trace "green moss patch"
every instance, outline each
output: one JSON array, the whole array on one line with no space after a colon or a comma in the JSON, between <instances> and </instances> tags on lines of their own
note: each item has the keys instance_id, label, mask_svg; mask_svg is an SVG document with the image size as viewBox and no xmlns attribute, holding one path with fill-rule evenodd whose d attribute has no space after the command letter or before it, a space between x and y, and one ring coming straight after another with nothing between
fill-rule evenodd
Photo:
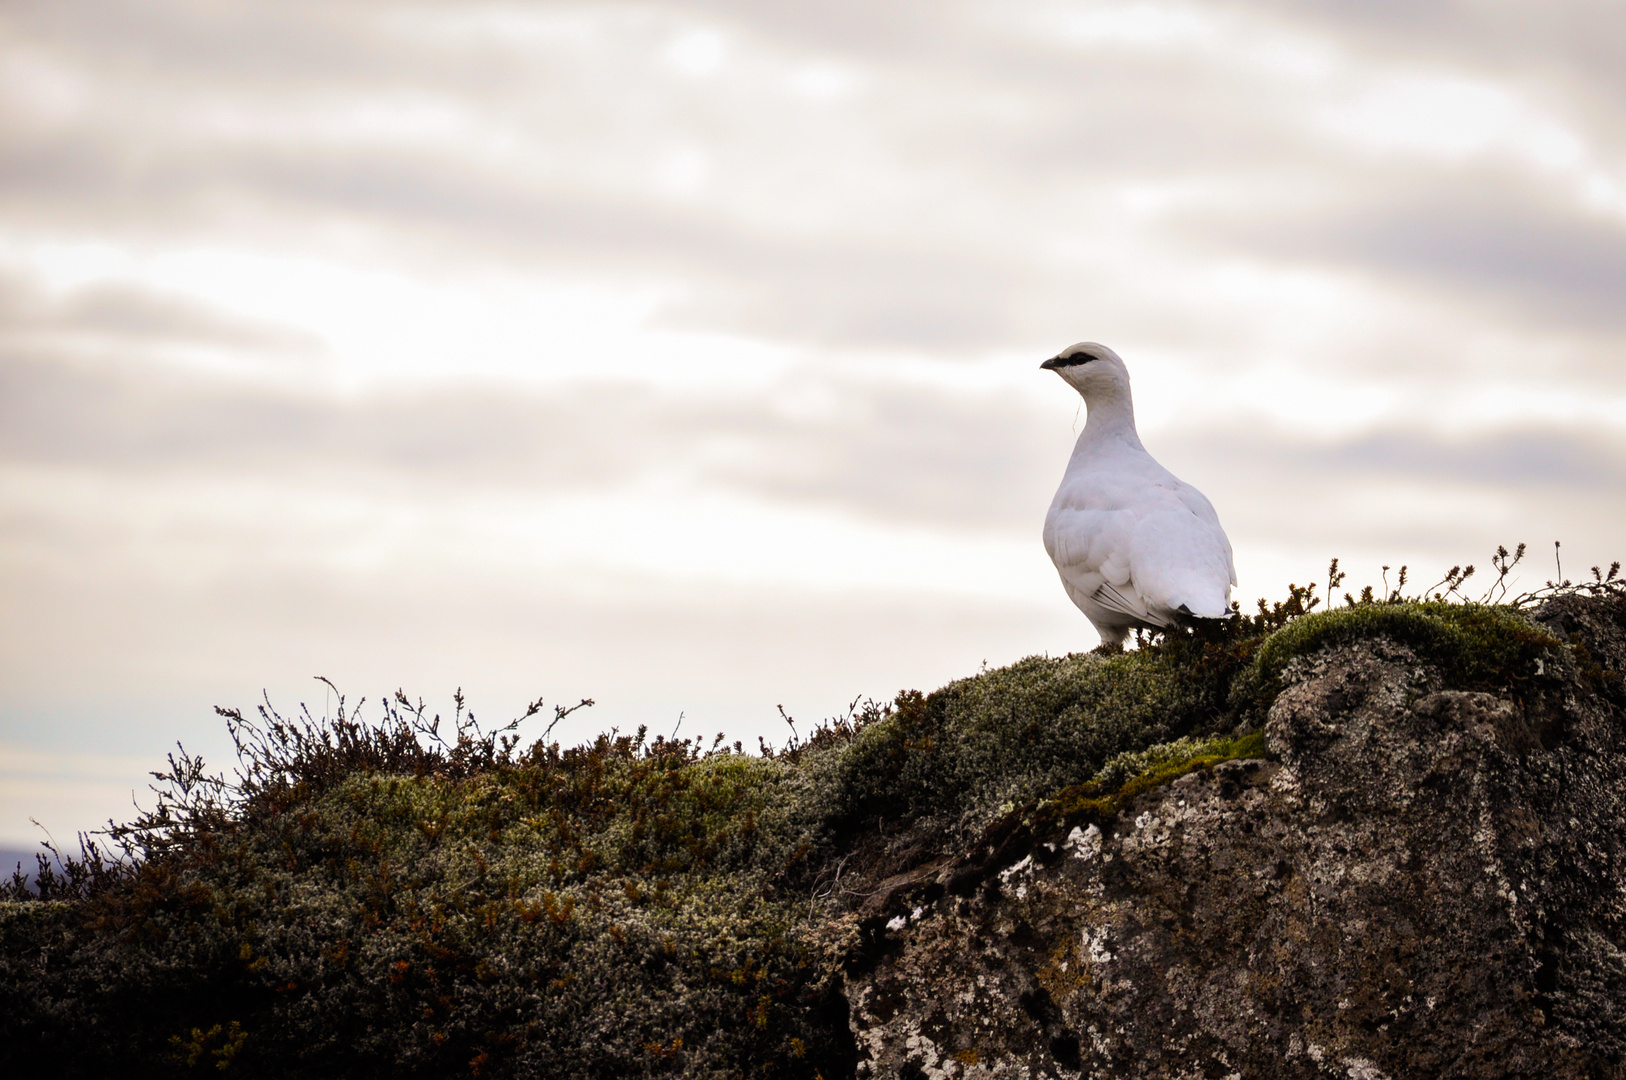
<instances>
[{"instance_id":1,"label":"green moss patch","mask_svg":"<svg viewBox=\"0 0 1626 1080\"><path fill-rule=\"evenodd\" d=\"M901 694L889 712L861 728L852 739L808 755L802 763L809 787L809 805L840 846L843 837L913 822L939 836L945 846L965 842L1011 806L1029 803L1092 778L1115 757L1195 734L1209 734L1231 727L1226 702L1230 674L1241 662L1235 650L1190 642L1110 656L1034 657L951 684L930 695Z\"/></svg>"},{"instance_id":2,"label":"green moss patch","mask_svg":"<svg viewBox=\"0 0 1626 1080\"><path fill-rule=\"evenodd\" d=\"M1226 761L1266 757L1265 737L1261 731L1233 738L1184 739L1118 757L1095 779L1066 789L1036 806L1030 819L1040 830L1053 831L1081 824L1104 825L1142 794L1163 786L1187 774L1211 768Z\"/></svg>"},{"instance_id":3,"label":"green moss patch","mask_svg":"<svg viewBox=\"0 0 1626 1080\"><path fill-rule=\"evenodd\" d=\"M1449 689L1504 689L1524 682L1549 665L1569 663L1565 645L1516 609L1502 606L1432 602L1422 603L1366 604L1304 615L1262 641L1249 669L1237 681L1231 696L1231 708L1261 714L1280 691L1282 672L1293 659L1358 640L1387 639L1412 649L1420 659L1436 668Z\"/></svg>"}]
</instances>

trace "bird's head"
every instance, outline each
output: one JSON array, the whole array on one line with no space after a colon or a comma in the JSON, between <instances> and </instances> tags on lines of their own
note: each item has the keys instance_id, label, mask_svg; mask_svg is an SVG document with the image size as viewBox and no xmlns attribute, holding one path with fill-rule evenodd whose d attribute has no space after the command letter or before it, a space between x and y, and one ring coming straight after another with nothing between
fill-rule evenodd
<instances>
[{"instance_id":1,"label":"bird's head","mask_svg":"<svg viewBox=\"0 0 1626 1080\"><path fill-rule=\"evenodd\" d=\"M1081 342L1068 347L1040 365L1042 369L1053 370L1088 399L1128 391L1129 375L1121 358L1110 348L1094 342Z\"/></svg>"}]
</instances>

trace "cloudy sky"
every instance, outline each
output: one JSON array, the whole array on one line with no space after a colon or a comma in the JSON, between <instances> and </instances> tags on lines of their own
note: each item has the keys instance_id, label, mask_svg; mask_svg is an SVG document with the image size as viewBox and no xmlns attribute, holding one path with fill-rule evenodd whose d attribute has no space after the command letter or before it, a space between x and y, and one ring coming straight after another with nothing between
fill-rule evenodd
<instances>
[{"instance_id":1,"label":"cloudy sky","mask_svg":"<svg viewBox=\"0 0 1626 1080\"><path fill-rule=\"evenodd\" d=\"M443 708L461 685L481 719L506 719L531 698L597 700L565 738L612 726L783 741L778 704L807 725L861 695L885 697L1028 655L1091 648L1097 638L1061 593L1037 534L1081 417L1076 396L1037 363L1081 338L1108 342L1129 362L1147 446L1214 501L1236 548L1243 603L1318 576L1336 554L1360 585L1405 562L1417 578L1525 539L1537 551L1526 585L1552 575L1552 541L1563 540L1566 572L1626 554L1626 30L1616 2L1056 1L584 3L6 0L0 12L0 843L11 848L119 816L176 739L228 765L213 705L332 708L315 675L328 675L354 700L401 688Z\"/></svg>"}]
</instances>

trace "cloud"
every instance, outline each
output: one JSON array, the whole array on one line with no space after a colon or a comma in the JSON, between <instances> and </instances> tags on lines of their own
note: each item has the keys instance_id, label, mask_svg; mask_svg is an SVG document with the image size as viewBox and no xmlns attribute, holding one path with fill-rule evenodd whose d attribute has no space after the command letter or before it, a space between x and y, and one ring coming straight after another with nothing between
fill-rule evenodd
<instances>
[{"instance_id":1,"label":"cloud","mask_svg":"<svg viewBox=\"0 0 1626 1080\"><path fill-rule=\"evenodd\" d=\"M1484 431L1454 438L1415 430L1378 430L1325 443L1276 432L1267 438L1236 431L1213 431L1200 435L1179 435L1167 440L1176 453L1205 456L1223 471L1267 470L1270 474L1322 477L1332 486L1354 476L1394 477L1397 482L1436 485L1442 489L1475 486L1505 490L1527 487L1568 488L1610 499L1626 493L1626 437L1618 432L1531 428Z\"/></svg>"},{"instance_id":2,"label":"cloud","mask_svg":"<svg viewBox=\"0 0 1626 1080\"><path fill-rule=\"evenodd\" d=\"M126 282L101 281L53 294L27 276L0 274L0 342L40 341L91 337L131 344L175 343L222 346L255 351L267 350L314 352L322 347L316 337L298 328L246 318L184 294L157 291Z\"/></svg>"},{"instance_id":3,"label":"cloud","mask_svg":"<svg viewBox=\"0 0 1626 1080\"><path fill-rule=\"evenodd\" d=\"M10 16L19 35L94 89L78 119L24 132L0 145L5 202L34 225L215 239L264 221L272 231L362 230L379 250L417 265L590 267L599 274L666 282L665 321L826 347L902 348L960 357L1045 333L1037 316L1070 295L1091 314L1124 306L1123 283L1194 271L1236 252L1398 270L1485 293L1492 313L1510 291L1563 315L1606 320L1618 262L1608 239L1584 245L1586 220L1543 177L1508 184L1494 162L1476 161L1427 193L1428 171L1374 167L1374 146L1326 141L1318 117L1355 108L1385 87L1463 86L1526 109L1521 88L1437 74L1389 48L1414 32L1442 50L1455 30L1475 28L1490 56L1528 22L1458 10L1426 18L1385 8L1355 17L1333 6L1295 15L1272 6L1086 4L993 13L976 5L864 7L681 3L655 9L569 6L405 9L383 3L341 8L168 4L98 22L101 5L23 5ZM863 98L805 108L785 69L835 61L866 74ZM683 77L661 58L685 41L730 42L700 80ZM1543 47L1562 60L1585 36L1536 21ZM675 202L663 177L676 160L705 162ZM1448 189L1500 187L1497 205L1467 206ZM1129 29L1104 37L1059 32L1080 21ZM1361 122L1387 138L1396 121L1385 112ZM1363 42L1370 55L1330 46L1339 38ZM1147 33L1148 18L1179 31Z\"/></svg>"},{"instance_id":4,"label":"cloud","mask_svg":"<svg viewBox=\"0 0 1626 1080\"><path fill-rule=\"evenodd\" d=\"M111 473L193 472L299 477L312 483L369 486L380 473L392 483L539 492L657 482L729 489L783 502L826 506L876 520L924 522L959 530L1029 530L1047 502L1060 431L1040 437L1041 421L1023 398L963 395L868 381L796 380L772 387L765 396L723 401L696 400L627 384L575 384L549 390L495 391L476 386L408 392L373 392L345 398L269 389L255 383L196 374L162 365L109 367L0 355L0 460L58 466L88 466Z\"/></svg>"},{"instance_id":5,"label":"cloud","mask_svg":"<svg viewBox=\"0 0 1626 1080\"><path fill-rule=\"evenodd\" d=\"M1353 5L1334 0L1252 0L1251 8L1390 56L1410 56L1452 68L1473 65L1487 71L1516 72L1561 85L1570 81L1602 106L1618 109L1619 89L1626 81L1619 62L1620 34L1617 8L1607 0L1570 0L1564 4L1540 7L1518 4L1486 4L1466 0L1420 5L1397 0Z\"/></svg>"},{"instance_id":6,"label":"cloud","mask_svg":"<svg viewBox=\"0 0 1626 1080\"><path fill-rule=\"evenodd\" d=\"M660 392L634 384L580 383L545 389L430 388L420 391L376 391L342 397L284 390L157 365L111 368L12 356L0 359L0 460L52 467L91 467L101 472L285 478L322 490L437 490L512 492L525 498L569 490L721 490L791 505L826 507L859 519L1025 537L1041 518L1072 435L1024 397L932 390L893 382L795 373L760 393L721 401ZM1320 477L1334 485L1351 476L1392 476L1410 484L1617 491L1626 485L1621 438L1599 429L1514 428L1455 437L1419 430L1381 428L1330 441L1279 430L1261 437L1247 417L1231 428L1158 432L1153 449L1193 478L1227 475L1267 490Z\"/></svg>"},{"instance_id":7,"label":"cloud","mask_svg":"<svg viewBox=\"0 0 1626 1080\"><path fill-rule=\"evenodd\" d=\"M1616 335L1626 328L1626 308L1619 300L1626 292L1626 224L1557 201L1530 184L1482 182L1464 186L1459 180L1391 192L1338 212L1261 219L1250 239L1263 251L1312 262L1356 267L1389 280L1408 280L1469 299L1483 310L1514 311L1537 327Z\"/></svg>"}]
</instances>

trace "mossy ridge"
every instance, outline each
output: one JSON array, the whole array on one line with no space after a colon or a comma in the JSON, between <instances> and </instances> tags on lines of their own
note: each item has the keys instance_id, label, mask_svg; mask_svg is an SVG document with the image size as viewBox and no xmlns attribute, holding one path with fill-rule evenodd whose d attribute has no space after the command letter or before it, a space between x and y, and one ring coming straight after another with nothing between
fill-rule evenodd
<instances>
[{"instance_id":1,"label":"mossy ridge","mask_svg":"<svg viewBox=\"0 0 1626 1080\"><path fill-rule=\"evenodd\" d=\"M888 712L859 729L848 742L824 748L803 764L816 790L808 796L811 807L829 807L823 822L839 847L843 837L923 821L948 844L967 842L1012 804L1026 804L1094 777L1115 755L1142 750L1187 736L1229 729L1226 700L1232 674L1252 655L1227 642L1183 641L1110 656L1079 653L1059 658L1033 657L950 684L931 694L901 693Z\"/></svg>"},{"instance_id":2,"label":"mossy ridge","mask_svg":"<svg viewBox=\"0 0 1626 1080\"><path fill-rule=\"evenodd\" d=\"M811 800L838 808L827 820L837 848L851 848L864 834L913 831L924 837L906 849L906 857L919 862L937 851L1028 843L1060 822L1104 824L1137 796L1186 773L1236 758L1265 756L1263 735L1228 733L1261 726L1290 660L1350 641L1384 637L1409 647L1438 671L1446 688L1522 690L1543 668L1554 679L1572 662L1565 645L1512 606L1393 600L1313 613L1309 589L1294 588L1288 601L1195 634L1173 634L1131 653L1033 657L950 684L930 695L900 694L890 713L863 728L846 744L826 750L826 791ZM877 859L881 875L905 869Z\"/></svg>"},{"instance_id":3,"label":"mossy ridge","mask_svg":"<svg viewBox=\"0 0 1626 1080\"><path fill-rule=\"evenodd\" d=\"M355 981L376 987L384 976L404 1002L355 1002L362 1014L416 1002L429 1014L448 993L458 997L460 1033L449 1024L397 1057L408 1067L465 1066L483 1055L481 1070L500 1072L534 1060L539 1043L567 1053L574 1062L556 1061L550 1075L582 1075L622 1070L666 1072L770 1063L793 1055L785 1039L812 1034L798 1021L810 966L785 934L791 918L738 840L760 830L744 827L776 804L771 789L784 766L730 755L704 760L611 753L580 761L576 776L523 767L457 782L368 778L334 788L324 806L339 827L398 802L395 850L379 849L373 868L345 866L347 879L328 890L359 892L368 915L352 936L371 944L352 960L372 973ZM388 898L366 878L392 864L413 869L394 878ZM546 987L528 1006L512 992L516 981ZM515 957L528 958L535 971L512 971ZM480 986L510 991L482 996L469 991Z\"/></svg>"},{"instance_id":4,"label":"mossy ridge","mask_svg":"<svg viewBox=\"0 0 1626 1080\"><path fill-rule=\"evenodd\" d=\"M1229 706L1239 714L1259 720L1282 688L1281 675L1293 659L1357 640L1385 638L1408 647L1437 669L1447 688L1468 690L1512 688L1531 679L1544 664L1569 665L1568 646L1513 606L1430 601L1362 604L1303 615L1262 640L1250 665L1232 687Z\"/></svg>"},{"instance_id":5,"label":"mossy ridge","mask_svg":"<svg viewBox=\"0 0 1626 1080\"><path fill-rule=\"evenodd\" d=\"M48 945L62 962L32 989L130 1022L126 1052L164 1076L199 1056L197 1031L238 1030L231 1071L247 1075L461 1074L815 1076L828 1056L821 977L795 935L800 903L774 889L774 878L797 849L778 788L790 765L736 754L700 756L614 740L465 779L357 775L305 793L305 799L145 867L131 890L56 909ZM43 927L6 919L39 945Z\"/></svg>"},{"instance_id":6,"label":"mossy ridge","mask_svg":"<svg viewBox=\"0 0 1626 1080\"><path fill-rule=\"evenodd\" d=\"M1296 592L1290 603L1200 635L1174 636L1128 654L1036 657L952 683L931 695L908 692L792 752L759 757L613 733L571 750L545 745L448 770L428 751L376 755L354 734L355 767L304 770L297 760L240 805L202 810L126 882L31 919L0 911L0 1013L48 1026L103 1059L152 1060L152 1075L174 1066L170 1034L200 1045L198 1033L245 1031L230 1064L240 1075L445 1074L826 1076L845 1026L835 1005L832 958L808 941L819 912L842 908L833 888L817 904L820 876L865 844L882 854L852 880L873 885L897 868L968 850L979 835L1005 855L962 866L977 880L1085 823L1106 824L1140 795L1197 769L1264 754L1263 736L1227 734L1269 705L1290 660L1362 636L1400 640L1459 687L1518 685L1540 660L1569 663L1563 644L1510 609L1391 602L1311 615ZM35 972L5 958L46 955ZM129 1028L94 1028L114 1015Z\"/></svg>"}]
</instances>

